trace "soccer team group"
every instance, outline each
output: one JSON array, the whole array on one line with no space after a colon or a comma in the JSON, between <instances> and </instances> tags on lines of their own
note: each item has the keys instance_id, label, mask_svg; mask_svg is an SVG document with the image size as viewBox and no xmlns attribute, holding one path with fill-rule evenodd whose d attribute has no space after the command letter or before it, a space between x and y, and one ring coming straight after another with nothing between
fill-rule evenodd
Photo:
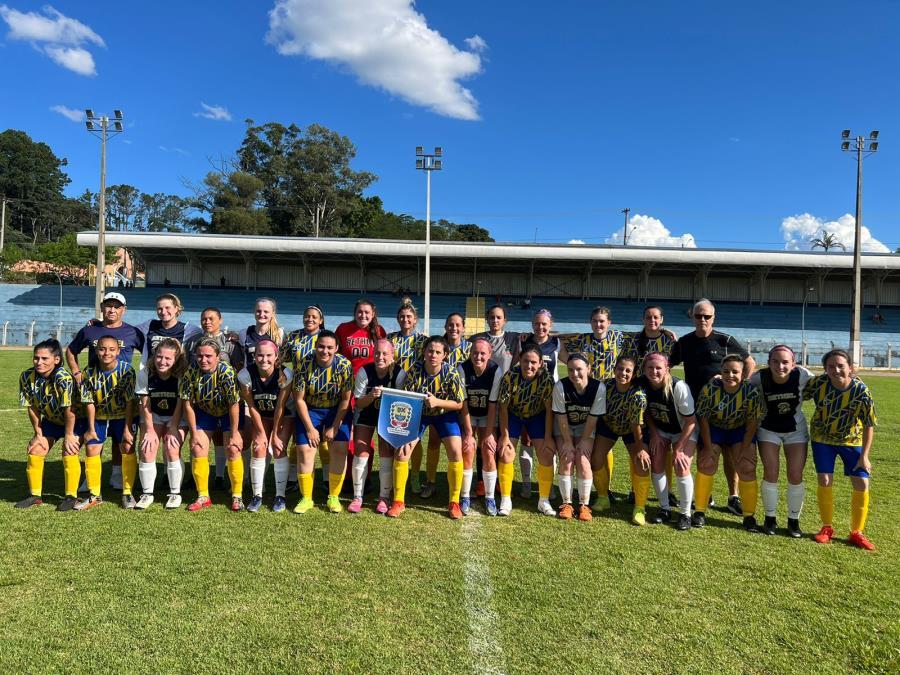
<instances>
[{"instance_id":1,"label":"soccer team group","mask_svg":"<svg viewBox=\"0 0 900 675\"><path fill-rule=\"evenodd\" d=\"M28 496L17 507L41 506L45 458L60 441L66 493L57 510L87 510L101 503L101 453L108 436L113 449L111 486L122 490L122 507L141 511L153 505L158 466L164 467L169 489L165 508L179 508L186 469L181 449L187 443L196 497L187 507L190 512L210 507L211 457L219 489L230 479L231 510L260 511L267 467L273 465L275 493L270 508L284 512L288 493L299 491L295 514L312 510L316 455L328 490L327 509L335 513L345 510L340 498L346 475L352 484L351 514L361 511L376 452L380 487L374 510L393 518L404 512L407 487L427 500L435 494L441 445L446 452L450 518L460 519L471 511L474 497L483 497L487 515L510 515L516 455L522 476L520 497L530 499L535 458L540 514L587 521L611 507L612 447L620 438L629 452L634 524L673 522L678 530L704 527L720 455L729 489L727 510L742 518L746 531L776 534L781 456L786 466L787 535L801 537L799 520L805 497L803 475L810 443L818 480L817 499L822 526L814 541L827 544L834 537L832 484L837 458L852 486L850 544L870 550L874 547L863 533L868 511L870 454L876 420L874 401L845 350L832 350L821 360L825 373L817 376L799 364L789 346L776 345L761 369L735 338L713 329L716 308L706 299L692 307L695 330L678 338L664 326L661 307L645 307L642 331L633 333L611 328L611 310L601 306L591 312L589 333L554 333L552 312L543 308L534 313L531 333L506 332L506 308L497 304L486 312L487 331L466 339L462 314L448 315L443 336L429 336L417 331L418 313L406 297L395 315L400 330L386 334L372 301L358 300L352 320L328 331L324 311L316 304L305 309L302 328L288 334L279 326L275 301L261 297L254 307L255 322L238 333L224 333L219 309L203 309L198 327L180 320L184 307L173 292L157 298L157 319L135 326L125 323L126 297L113 291L103 296L102 317L81 329L64 351L55 339L34 346L33 366L20 375L20 392L34 430L27 449ZM379 399L387 387L426 395L418 440L396 449L377 435ZM808 425L802 401L812 400L816 409ZM645 511L652 483L659 508ZM683 382L669 372L677 363L685 366ZM761 525L755 520L760 492L765 515ZM763 481L757 482L757 459L763 462ZM558 363L566 363L567 376L558 377ZM551 505L557 479L560 504ZM135 353L141 356L137 371L131 364Z\"/></svg>"}]
</instances>

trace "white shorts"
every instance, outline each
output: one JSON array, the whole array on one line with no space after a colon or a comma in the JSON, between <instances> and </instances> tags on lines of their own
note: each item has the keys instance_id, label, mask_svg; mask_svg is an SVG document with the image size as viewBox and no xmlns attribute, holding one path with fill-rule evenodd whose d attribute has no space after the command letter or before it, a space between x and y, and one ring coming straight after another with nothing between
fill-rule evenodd
<instances>
[{"instance_id":1,"label":"white shorts","mask_svg":"<svg viewBox=\"0 0 900 675\"><path fill-rule=\"evenodd\" d=\"M480 428L484 429L487 428L487 416L478 417L470 416L470 422L473 429ZM496 430L499 419L495 418L495 428Z\"/></svg>"},{"instance_id":2,"label":"white shorts","mask_svg":"<svg viewBox=\"0 0 900 675\"><path fill-rule=\"evenodd\" d=\"M806 428L799 429L791 432L786 432L780 433L767 430L759 426L757 433L757 443L763 442L775 444L776 446L794 444L805 444L809 442L809 436Z\"/></svg>"},{"instance_id":3,"label":"white shorts","mask_svg":"<svg viewBox=\"0 0 900 675\"><path fill-rule=\"evenodd\" d=\"M673 445L677 442L681 435L680 433L673 433L664 431L657 429L657 433L663 438L671 442ZM698 442L699 438L699 431L696 426L690 437L690 441Z\"/></svg>"},{"instance_id":4,"label":"white shorts","mask_svg":"<svg viewBox=\"0 0 900 675\"><path fill-rule=\"evenodd\" d=\"M152 415L152 420L154 425L167 425L170 421L172 416L161 416L155 413L151 413ZM181 420L178 428L187 428L188 426L187 421L183 416Z\"/></svg>"},{"instance_id":5,"label":"white shorts","mask_svg":"<svg viewBox=\"0 0 900 675\"><path fill-rule=\"evenodd\" d=\"M579 425L569 427L570 434L574 444L578 443L582 436L584 428L583 424ZM561 438L561 436L558 422L554 420L554 438ZM595 438L595 434L591 434L591 438Z\"/></svg>"}]
</instances>

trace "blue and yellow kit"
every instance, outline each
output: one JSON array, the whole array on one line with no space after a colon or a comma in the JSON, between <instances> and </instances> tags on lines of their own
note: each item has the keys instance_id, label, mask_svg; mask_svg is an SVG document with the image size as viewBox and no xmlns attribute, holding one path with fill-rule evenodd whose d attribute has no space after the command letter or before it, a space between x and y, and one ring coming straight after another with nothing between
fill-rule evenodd
<instances>
[{"instance_id":1,"label":"blue and yellow kit","mask_svg":"<svg viewBox=\"0 0 900 675\"><path fill-rule=\"evenodd\" d=\"M632 386L624 392L619 392L614 379L607 379L604 383L606 390L606 412L602 417L603 422L612 432L621 436L631 434L634 427L643 424L643 417L647 407L647 397L645 391L640 386Z\"/></svg>"},{"instance_id":2,"label":"blue and yellow kit","mask_svg":"<svg viewBox=\"0 0 900 675\"><path fill-rule=\"evenodd\" d=\"M318 338L319 332L311 334L302 329L300 330L292 331L286 338L281 348L280 355L280 359L283 364L291 366L292 370L296 370L300 363L306 358L313 354Z\"/></svg>"},{"instance_id":3,"label":"blue and yellow kit","mask_svg":"<svg viewBox=\"0 0 900 675\"><path fill-rule=\"evenodd\" d=\"M395 352L395 362L403 371L408 371L416 361L422 360L422 349L427 336L423 333L415 333L405 336L398 332L391 332L387 337L394 346Z\"/></svg>"},{"instance_id":4,"label":"blue and yellow kit","mask_svg":"<svg viewBox=\"0 0 900 675\"><path fill-rule=\"evenodd\" d=\"M228 363L219 362L213 372L205 373L196 365L190 366L179 381L179 397L183 400L187 400L199 409L212 416L221 417L228 413L231 406L239 401L239 396L236 373Z\"/></svg>"},{"instance_id":5,"label":"blue and yellow kit","mask_svg":"<svg viewBox=\"0 0 900 675\"><path fill-rule=\"evenodd\" d=\"M93 403L95 407L95 419L99 421L125 418L128 405L135 397L136 374L131 364L123 361L118 361L113 370L105 371L99 366L89 366L83 370L81 400L83 404Z\"/></svg>"},{"instance_id":6,"label":"blue and yellow kit","mask_svg":"<svg viewBox=\"0 0 900 675\"><path fill-rule=\"evenodd\" d=\"M299 363L294 373L293 386L293 392L303 392L306 405L310 408L334 408L339 404L344 393L351 391L354 383L351 362L344 356L335 353L331 364L327 367L320 366L316 361L315 354L312 354Z\"/></svg>"},{"instance_id":7,"label":"blue and yellow kit","mask_svg":"<svg viewBox=\"0 0 900 675\"><path fill-rule=\"evenodd\" d=\"M766 411L766 407L759 389L746 380L741 382L737 390L732 393L726 392L722 380L712 380L705 385L701 391L696 404L696 417L707 419L710 425L726 430L739 429L751 421L758 421L764 418Z\"/></svg>"},{"instance_id":8,"label":"blue and yellow kit","mask_svg":"<svg viewBox=\"0 0 900 675\"><path fill-rule=\"evenodd\" d=\"M465 391L463 383L456 368L446 362L442 363L440 369L436 375L429 375L422 362L416 362L410 370L405 372L398 377L398 384L403 390L425 394L430 394L440 399L461 402L465 399ZM437 410L430 408L426 405L423 409L423 416L429 417L443 414L444 410Z\"/></svg>"},{"instance_id":9,"label":"blue and yellow kit","mask_svg":"<svg viewBox=\"0 0 900 675\"><path fill-rule=\"evenodd\" d=\"M563 343L569 354L581 353L588 358L591 369L591 376L596 379L603 380L612 375L615 364L619 356L622 353L626 335L621 331L616 329L609 329L604 338L598 338L592 333L580 334L564 339Z\"/></svg>"},{"instance_id":10,"label":"blue and yellow kit","mask_svg":"<svg viewBox=\"0 0 900 675\"><path fill-rule=\"evenodd\" d=\"M34 368L30 368L21 373L19 380L19 389L22 405L35 408L42 420L47 420L54 424L61 425L65 424L65 409L73 406L73 392L76 386L73 377L64 367L58 367L46 378L38 375Z\"/></svg>"},{"instance_id":11,"label":"blue and yellow kit","mask_svg":"<svg viewBox=\"0 0 900 675\"><path fill-rule=\"evenodd\" d=\"M508 411L522 419L526 419L545 412L547 402L552 400L552 395L554 383L551 375L543 367L529 382L522 374L520 366L514 366L503 376L498 397L498 403L508 405Z\"/></svg>"},{"instance_id":12,"label":"blue and yellow kit","mask_svg":"<svg viewBox=\"0 0 900 675\"><path fill-rule=\"evenodd\" d=\"M864 427L876 427L877 421L874 401L865 383L855 377L847 389L841 390L834 386L827 375L823 374L809 381L804 389L803 396L804 400L812 400L816 406L810 424L810 435L813 442L842 446L862 446L862 436Z\"/></svg>"}]
</instances>

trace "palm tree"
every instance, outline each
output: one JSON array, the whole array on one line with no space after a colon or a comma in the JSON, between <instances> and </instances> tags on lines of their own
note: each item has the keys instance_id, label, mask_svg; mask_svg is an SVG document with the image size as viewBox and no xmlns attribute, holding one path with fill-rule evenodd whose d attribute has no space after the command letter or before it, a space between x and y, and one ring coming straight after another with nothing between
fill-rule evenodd
<instances>
[{"instance_id":1,"label":"palm tree","mask_svg":"<svg viewBox=\"0 0 900 675\"><path fill-rule=\"evenodd\" d=\"M821 238L814 238L810 240L811 246L812 249L821 248L827 253L831 248L840 248L846 252L846 247L837 237L834 233L830 233L823 229Z\"/></svg>"}]
</instances>

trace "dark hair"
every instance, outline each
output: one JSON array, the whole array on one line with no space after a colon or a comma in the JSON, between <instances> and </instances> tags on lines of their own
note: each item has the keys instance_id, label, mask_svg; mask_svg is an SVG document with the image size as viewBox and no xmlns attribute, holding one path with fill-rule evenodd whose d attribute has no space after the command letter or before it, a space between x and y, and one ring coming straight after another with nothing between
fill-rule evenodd
<instances>
[{"instance_id":1,"label":"dark hair","mask_svg":"<svg viewBox=\"0 0 900 675\"><path fill-rule=\"evenodd\" d=\"M460 318L464 329L465 325L465 317L462 313L456 312L452 312L446 316L445 323L445 327L452 317L457 316ZM446 331L443 336L441 336L445 343L447 349L449 352L449 343L447 340L447 336ZM424 352L424 345L423 350Z\"/></svg>"},{"instance_id":2,"label":"dark hair","mask_svg":"<svg viewBox=\"0 0 900 675\"><path fill-rule=\"evenodd\" d=\"M321 306L317 303L313 303L304 309L303 314L304 316L310 309L314 309L318 312L320 317L319 326L319 332L325 328L325 317L324 312Z\"/></svg>"},{"instance_id":3,"label":"dark hair","mask_svg":"<svg viewBox=\"0 0 900 675\"><path fill-rule=\"evenodd\" d=\"M200 348L205 347L211 347L214 351L217 356L221 353L221 347L218 340L215 338L203 338L198 342L194 348L194 353L197 354Z\"/></svg>"},{"instance_id":4,"label":"dark hair","mask_svg":"<svg viewBox=\"0 0 900 675\"><path fill-rule=\"evenodd\" d=\"M201 315L207 312L214 312L221 320L222 316L221 311L216 307L207 307L201 311Z\"/></svg>"},{"instance_id":5,"label":"dark hair","mask_svg":"<svg viewBox=\"0 0 900 675\"><path fill-rule=\"evenodd\" d=\"M726 355L721 362L721 366L723 366L727 363L732 362L737 362L743 365L744 361L744 357L739 354L735 353L731 353Z\"/></svg>"},{"instance_id":6,"label":"dark hair","mask_svg":"<svg viewBox=\"0 0 900 675\"><path fill-rule=\"evenodd\" d=\"M356 301L353 312L355 321L355 315L360 306L367 305L371 307L373 315L372 319L367 327L369 338L372 342L374 348L374 343L381 337L379 334L379 324L378 320L377 307L374 302L365 298L361 298Z\"/></svg>"},{"instance_id":7,"label":"dark hair","mask_svg":"<svg viewBox=\"0 0 900 675\"><path fill-rule=\"evenodd\" d=\"M834 357L843 357L847 362L851 369L855 366L854 365L851 355L845 350L841 349L832 349L822 356L822 366L827 367L827 361Z\"/></svg>"},{"instance_id":8,"label":"dark hair","mask_svg":"<svg viewBox=\"0 0 900 675\"><path fill-rule=\"evenodd\" d=\"M639 355L644 356L647 352L650 340L650 339L646 334L646 328L642 328L638 336L637 345ZM657 305L646 305L643 310L642 317L646 314L648 310L655 309L659 311L662 318L664 315L662 307Z\"/></svg>"},{"instance_id":9,"label":"dark hair","mask_svg":"<svg viewBox=\"0 0 900 675\"><path fill-rule=\"evenodd\" d=\"M56 339L50 338L36 344L33 349L33 355L39 350L45 350L50 352L53 356L62 358L62 350L60 342Z\"/></svg>"},{"instance_id":10,"label":"dark hair","mask_svg":"<svg viewBox=\"0 0 900 675\"><path fill-rule=\"evenodd\" d=\"M522 356L528 353L532 353L536 354L539 358L542 364L543 362L543 354L538 346L532 343L528 343L523 346L520 351L518 358L521 360Z\"/></svg>"},{"instance_id":11,"label":"dark hair","mask_svg":"<svg viewBox=\"0 0 900 675\"><path fill-rule=\"evenodd\" d=\"M324 329L317 334L317 341L326 338L330 338L335 341L337 345L339 342L338 338L335 332L330 330Z\"/></svg>"},{"instance_id":12,"label":"dark hair","mask_svg":"<svg viewBox=\"0 0 900 675\"><path fill-rule=\"evenodd\" d=\"M608 307L604 306L595 306L592 310L590 315L591 319L598 314L605 314L611 323L612 317L611 311Z\"/></svg>"},{"instance_id":13,"label":"dark hair","mask_svg":"<svg viewBox=\"0 0 900 675\"><path fill-rule=\"evenodd\" d=\"M104 334L97 339L95 348L96 350L96 346L99 346L100 342L104 340L111 340L115 342L117 348L120 348L119 342L118 338L110 334Z\"/></svg>"},{"instance_id":14,"label":"dark hair","mask_svg":"<svg viewBox=\"0 0 900 675\"><path fill-rule=\"evenodd\" d=\"M450 348L448 343L444 337L439 335L435 335L427 338L424 343L422 347L422 354L424 354L428 347L432 344L440 344L443 348L445 352L445 359L449 354Z\"/></svg>"},{"instance_id":15,"label":"dark hair","mask_svg":"<svg viewBox=\"0 0 900 675\"><path fill-rule=\"evenodd\" d=\"M502 312L504 320L508 319L507 318L507 314L506 309L502 304L494 304L487 309L485 313L485 320L493 310L498 309Z\"/></svg>"},{"instance_id":16,"label":"dark hair","mask_svg":"<svg viewBox=\"0 0 900 675\"><path fill-rule=\"evenodd\" d=\"M579 360L590 366L589 359L583 353L577 352L569 355L567 360L567 364L574 360Z\"/></svg>"}]
</instances>

